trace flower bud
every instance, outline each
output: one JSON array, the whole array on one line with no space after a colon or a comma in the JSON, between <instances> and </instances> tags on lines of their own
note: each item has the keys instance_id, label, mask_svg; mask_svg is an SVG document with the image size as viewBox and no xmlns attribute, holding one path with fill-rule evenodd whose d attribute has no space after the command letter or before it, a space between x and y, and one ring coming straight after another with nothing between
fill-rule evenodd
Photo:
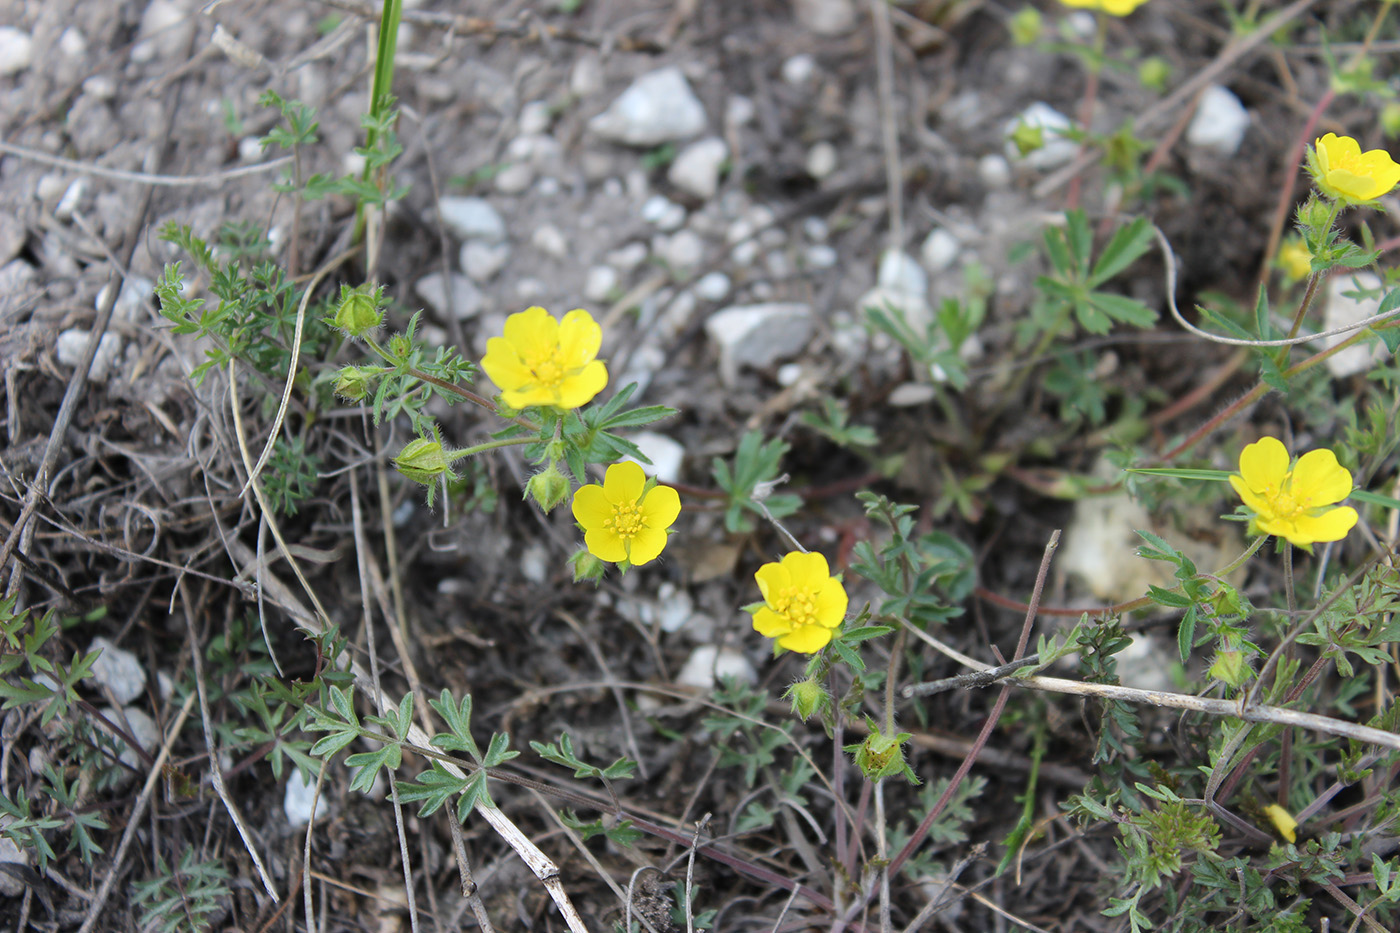
<instances>
[{"instance_id":1,"label":"flower bud","mask_svg":"<svg viewBox=\"0 0 1400 933\"><path fill-rule=\"evenodd\" d=\"M373 380L372 376L360 368L353 366L346 366L337 375L335 386L335 394L349 401L361 401L369 394Z\"/></svg>"},{"instance_id":2,"label":"flower bud","mask_svg":"<svg viewBox=\"0 0 1400 933\"><path fill-rule=\"evenodd\" d=\"M913 784L921 783L904 760L903 743L913 736L908 733L900 733L889 737L873 727L866 738L858 745L846 746L845 750L853 753L854 761L868 780L875 781L902 774Z\"/></svg>"},{"instance_id":3,"label":"flower bud","mask_svg":"<svg viewBox=\"0 0 1400 933\"><path fill-rule=\"evenodd\" d=\"M596 585L600 582L606 571L606 563L593 555L585 548L579 550L568 560L573 569L573 582L591 581Z\"/></svg>"},{"instance_id":4,"label":"flower bud","mask_svg":"<svg viewBox=\"0 0 1400 933\"><path fill-rule=\"evenodd\" d=\"M1241 650L1231 648L1218 651L1214 662L1209 670L1209 675L1224 682L1232 688L1238 688L1250 679L1252 672Z\"/></svg>"},{"instance_id":5,"label":"flower bud","mask_svg":"<svg viewBox=\"0 0 1400 933\"><path fill-rule=\"evenodd\" d=\"M411 480L424 485L431 485L440 477L449 472L449 464L441 442L433 439L418 438L409 442L392 461L398 471Z\"/></svg>"},{"instance_id":6,"label":"flower bud","mask_svg":"<svg viewBox=\"0 0 1400 933\"><path fill-rule=\"evenodd\" d=\"M1010 135L1010 140L1016 148L1018 154L1023 158L1043 148L1045 143L1043 126L1021 121L1016 126Z\"/></svg>"},{"instance_id":7,"label":"flower bud","mask_svg":"<svg viewBox=\"0 0 1400 933\"><path fill-rule=\"evenodd\" d=\"M410 338L404 334L395 334L388 340L388 354L391 359L398 360L406 360L412 352L413 344Z\"/></svg>"},{"instance_id":8,"label":"flower bud","mask_svg":"<svg viewBox=\"0 0 1400 933\"><path fill-rule=\"evenodd\" d=\"M1298 209L1297 214L1300 224L1309 231L1316 231L1315 240L1319 240L1327 231L1333 219L1331 205L1318 198L1314 194L1310 194L1306 202Z\"/></svg>"},{"instance_id":9,"label":"flower bud","mask_svg":"<svg viewBox=\"0 0 1400 933\"><path fill-rule=\"evenodd\" d=\"M333 319L334 326L353 338L359 338L379 326L383 320L383 315L380 305L382 301L382 288L365 284L353 289L342 284L340 298Z\"/></svg>"},{"instance_id":10,"label":"flower bud","mask_svg":"<svg viewBox=\"0 0 1400 933\"><path fill-rule=\"evenodd\" d=\"M1151 90L1160 91L1164 90L1171 73L1170 65L1163 58L1156 56L1147 57L1139 64L1138 73L1139 79L1143 86Z\"/></svg>"},{"instance_id":11,"label":"flower bud","mask_svg":"<svg viewBox=\"0 0 1400 933\"><path fill-rule=\"evenodd\" d=\"M811 678L792 684L784 695L790 702L793 713L803 720L810 719L813 715L823 711L828 707L831 698L824 688L816 681Z\"/></svg>"},{"instance_id":12,"label":"flower bud","mask_svg":"<svg viewBox=\"0 0 1400 933\"><path fill-rule=\"evenodd\" d=\"M570 494L571 486L569 480L560 472L555 463L551 462L547 468L531 477L526 484L524 498L533 498L546 514L548 513Z\"/></svg>"}]
</instances>

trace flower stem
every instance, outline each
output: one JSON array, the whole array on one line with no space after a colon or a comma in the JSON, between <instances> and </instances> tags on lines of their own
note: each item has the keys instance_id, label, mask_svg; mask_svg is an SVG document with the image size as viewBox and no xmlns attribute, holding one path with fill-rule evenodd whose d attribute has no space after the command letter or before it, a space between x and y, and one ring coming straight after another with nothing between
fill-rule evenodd
<instances>
[{"instance_id":1,"label":"flower stem","mask_svg":"<svg viewBox=\"0 0 1400 933\"><path fill-rule=\"evenodd\" d=\"M495 440L454 451L445 451L444 455L449 463L480 453L490 450L533 443L538 441L538 437L518 437Z\"/></svg>"}]
</instances>

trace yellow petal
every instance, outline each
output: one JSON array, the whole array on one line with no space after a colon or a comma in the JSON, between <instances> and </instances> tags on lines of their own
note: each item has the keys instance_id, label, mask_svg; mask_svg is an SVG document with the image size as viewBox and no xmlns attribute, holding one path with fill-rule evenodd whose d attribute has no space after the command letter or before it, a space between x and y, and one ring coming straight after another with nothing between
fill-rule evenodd
<instances>
[{"instance_id":1,"label":"yellow petal","mask_svg":"<svg viewBox=\"0 0 1400 933\"><path fill-rule=\"evenodd\" d=\"M1282 442L1275 438L1266 436L1244 448L1240 456L1240 475L1250 490L1259 493L1276 491L1281 487L1288 470L1289 456Z\"/></svg>"},{"instance_id":2,"label":"yellow petal","mask_svg":"<svg viewBox=\"0 0 1400 933\"><path fill-rule=\"evenodd\" d=\"M607 467L603 484L603 489L609 501L615 504L634 503L641 498L646 480L645 474L639 465L631 461L623 461Z\"/></svg>"},{"instance_id":3,"label":"yellow petal","mask_svg":"<svg viewBox=\"0 0 1400 933\"><path fill-rule=\"evenodd\" d=\"M610 530L601 527L591 528L585 527L585 544L590 553L601 560L614 563L627 559L627 549L622 539Z\"/></svg>"},{"instance_id":4,"label":"yellow petal","mask_svg":"<svg viewBox=\"0 0 1400 933\"><path fill-rule=\"evenodd\" d=\"M833 577L828 577L818 590L816 594L815 618L820 624L829 628L837 628L844 619L848 604L848 597L841 582Z\"/></svg>"},{"instance_id":5,"label":"yellow petal","mask_svg":"<svg viewBox=\"0 0 1400 933\"><path fill-rule=\"evenodd\" d=\"M1368 176L1362 175L1343 169L1333 169L1325 174L1325 185L1334 192L1357 201L1371 200L1390 189L1378 190L1377 184Z\"/></svg>"},{"instance_id":6,"label":"yellow petal","mask_svg":"<svg viewBox=\"0 0 1400 933\"><path fill-rule=\"evenodd\" d=\"M810 625L802 625L777 640L778 645L786 649L800 653L809 654L817 652L830 642L832 635L832 630L820 626Z\"/></svg>"},{"instance_id":7,"label":"yellow petal","mask_svg":"<svg viewBox=\"0 0 1400 933\"><path fill-rule=\"evenodd\" d=\"M559 324L545 309L536 306L509 316L504 324L504 339L513 345L523 361L529 365L548 358L558 345Z\"/></svg>"},{"instance_id":8,"label":"yellow petal","mask_svg":"<svg viewBox=\"0 0 1400 933\"><path fill-rule=\"evenodd\" d=\"M1270 502L1249 489L1242 478L1237 475L1232 475L1228 478L1232 486L1240 496L1246 506L1252 511L1256 513L1271 511Z\"/></svg>"},{"instance_id":9,"label":"yellow petal","mask_svg":"<svg viewBox=\"0 0 1400 933\"><path fill-rule=\"evenodd\" d=\"M557 394L548 387L537 384L527 384L517 389L509 390L503 390L502 395L506 404L515 409L522 409L537 406L557 406Z\"/></svg>"},{"instance_id":10,"label":"yellow petal","mask_svg":"<svg viewBox=\"0 0 1400 933\"><path fill-rule=\"evenodd\" d=\"M681 505L678 493L674 488L662 485L656 485L646 495L641 505L643 518L648 528L664 530L672 525L681 511Z\"/></svg>"},{"instance_id":11,"label":"yellow petal","mask_svg":"<svg viewBox=\"0 0 1400 933\"><path fill-rule=\"evenodd\" d=\"M786 567L776 561L762 565L755 574L755 578L761 593L767 602L771 593L779 593L792 585L791 575Z\"/></svg>"},{"instance_id":12,"label":"yellow petal","mask_svg":"<svg viewBox=\"0 0 1400 933\"><path fill-rule=\"evenodd\" d=\"M564 377L559 387L558 406L562 408L576 408L586 404L594 398L607 385L608 375L604 363L595 360L584 365L578 373Z\"/></svg>"},{"instance_id":13,"label":"yellow petal","mask_svg":"<svg viewBox=\"0 0 1400 933\"><path fill-rule=\"evenodd\" d=\"M647 563L659 556L664 549L669 537L664 527L642 527L633 536L628 546L629 559L632 564L639 565Z\"/></svg>"},{"instance_id":14,"label":"yellow petal","mask_svg":"<svg viewBox=\"0 0 1400 933\"><path fill-rule=\"evenodd\" d=\"M1294 522L1297 537L1289 537L1293 544L1310 544L1314 542L1328 542L1341 540L1356 525L1359 516L1355 509L1345 506L1326 510L1318 515L1303 515Z\"/></svg>"},{"instance_id":15,"label":"yellow petal","mask_svg":"<svg viewBox=\"0 0 1400 933\"><path fill-rule=\"evenodd\" d=\"M828 564L824 556L816 552L791 552L782 559L782 563L787 569L791 576L793 586L800 591L815 593L830 577Z\"/></svg>"},{"instance_id":16,"label":"yellow petal","mask_svg":"<svg viewBox=\"0 0 1400 933\"><path fill-rule=\"evenodd\" d=\"M1295 465L1291 479L1291 493L1302 508L1313 508L1338 502L1350 495L1353 485L1351 474L1339 464L1333 451L1326 449L1317 449L1304 454Z\"/></svg>"},{"instance_id":17,"label":"yellow petal","mask_svg":"<svg viewBox=\"0 0 1400 933\"><path fill-rule=\"evenodd\" d=\"M577 522L586 529L602 527L604 522L613 516L613 506L608 501L604 490L598 485L591 484L580 487L575 493L570 507Z\"/></svg>"},{"instance_id":18,"label":"yellow petal","mask_svg":"<svg viewBox=\"0 0 1400 933\"><path fill-rule=\"evenodd\" d=\"M587 311L577 309L567 313L559 324L558 339L561 363L567 368L579 367L595 359L601 344L601 328Z\"/></svg>"},{"instance_id":19,"label":"yellow petal","mask_svg":"<svg viewBox=\"0 0 1400 933\"><path fill-rule=\"evenodd\" d=\"M765 637L774 638L786 634L792 630L791 623L784 617L765 606L755 611L753 618L753 626L755 630Z\"/></svg>"},{"instance_id":20,"label":"yellow petal","mask_svg":"<svg viewBox=\"0 0 1400 933\"><path fill-rule=\"evenodd\" d=\"M1393 189L1400 180L1400 165L1396 164L1388 152L1384 150L1369 150L1361 156L1360 163L1362 168L1375 184L1374 192L1370 197L1379 197Z\"/></svg>"},{"instance_id":21,"label":"yellow petal","mask_svg":"<svg viewBox=\"0 0 1400 933\"><path fill-rule=\"evenodd\" d=\"M488 340L486 353L481 360L481 368L496 385L503 390L517 389L534 378L522 363L513 346L505 338L493 337Z\"/></svg>"},{"instance_id":22,"label":"yellow petal","mask_svg":"<svg viewBox=\"0 0 1400 933\"><path fill-rule=\"evenodd\" d=\"M1282 837L1291 843L1296 843L1296 831L1298 824L1296 820L1288 811L1278 804L1271 804L1266 807L1264 812L1271 820Z\"/></svg>"},{"instance_id":23,"label":"yellow petal","mask_svg":"<svg viewBox=\"0 0 1400 933\"><path fill-rule=\"evenodd\" d=\"M1355 139L1345 136L1338 136L1334 133L1329 133L1315 141L1315 147L1319 167L1325 175L1335 166L1340 166L1350 159L1359 158L1361 152L1359 144Z\"/></svg>"}]
</instances>

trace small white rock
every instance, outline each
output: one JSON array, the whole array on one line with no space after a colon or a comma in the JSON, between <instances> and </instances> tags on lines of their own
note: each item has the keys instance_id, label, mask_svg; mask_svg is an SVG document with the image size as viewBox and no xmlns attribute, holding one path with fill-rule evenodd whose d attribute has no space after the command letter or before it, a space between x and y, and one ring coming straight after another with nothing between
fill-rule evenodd
<instances>
[{"instance_id":1,"label":"small white rock","mask_svg":"<svg viewBox=\"0 0 1400 933\"><path fill-rule=\"evenodd\" d=\"M86 179L80 178L69 184L54 210L55 217L62 221L71 220L74 213L78 210L85 195L88 187Z\"/></svg>"},{"instance_id":2,"label":"small white rock","mask_svg":"<svg viewBox=\"0 0 1400 933\"><path fill-rule=\"evenodd\" d=\"M676 677L676 683L697 688L703 691L713 690L720 678L732 677L749 684L757 682L757 671L744 655L730 648L721 649L713 645L701 645L694 650Z\"/></svg>"},{"instance_id":3,"label":"small white rock","mask_svg":"<svg viewBox=\"0 0 1400 933\"><path fill-rule=\"evenodd\" d=\"M674 205L671 201L662 195L657 194L650 197L644 202L640 210L640 215L643 220L649 223L656 224L663 218Z\"/></svg>"},{"instance_id":4,"label":"small white rock","mask_svg":"<svg viewBox=\"0 0 1400 933\"><path fill-rule=\"evenodd\" d=\"M1187 141L1192 146L1223 157L1230 157L1237 153L1242 143L1250 122L1249 113L1237 96L1228 89L1219 85L1210 85L1202 94L1196 111L1186 132Z\"/></svg>"},{"instance_id":5,"label":"small white rock","mask_svg":"<svg viewBox=\"0 0 1400 933\"><path fill-rule=\"evenodd\" d=\"M33 59L33 39L29 34L13 27L0 27L0 76L7 76L19 73L29 68Z\"/></svg>"},{"instance_id":6,"label":"small white rock","mask_svg":"<svg viewBox=\"0 0 1400 933\"><path fill-rule=\"evenodd\" d=\"M83 94L89 95L98 100L109 101L115 99L118 88L116 82L110 75L95 75L86 79L82 84Z\"/></svg>"},{"instance_id":7,"label":"small white rock","mask_svg":"<svg viewBox=\"0 0 1400 933\"><path fill-rule=\"evenodd\" d=\"M109 706L101 709L102 714L111 722L126 729L134 740L152 757L156 754L162 743L162 734L153 719L139 708L129 706L119 710ZM149 758L143 758L140 753L122 739L118 738L121 749L118 756L121 761L137 771L133 773L128 771L122 782L127 783L134 779L136 773L145 774Z\"/></svg>"},{"instance_id":8,"label":"small white rock","mask_svg":"<svg viewBox=\"0 0 1400 933\"><path fill-rule=\"evenodd\" d=\"M812 244L804 250L805 264L808 269L824 269L834 267L838 260L837 251L831 246L824 244Z\"/></svg>"},{"instance_id":9,"label":"small white rock","mask_svg":"<svg viewBox=\"0 0 1400 933\"><path fill-rule=\"evenodd\" d=\"M541 252L555 259L562 259L566 257L569 251L568 242L560 230L552 224L542 224L533 231L531 238L532 245Z\"/></svg>"},{"instance_id":10,"label":"small white rock","mask_svg":"<svg viewBox=\"0 0 1400 933\"><path fill-rule=\"evenodd\" d=\"M783 387L789 387L796 384L801 377L804 369L800 363L788 363L781 365L774 376L778 384Z\"/></svg>"},{"instance_id":11,"label":"small white rock","mask_svg":"<svg viewBox=\"0 0 1400 933\"><path fill-rule=\"evenodd\" d=\"M569 86L572 96L581 99L588 98L602 90L604 82L604 75L600 58L591 54L584 54L576 61L570 73Z\"/></svg>"},{"instance_id":12,"label":"small white rock","mask_svg":"<svg viewBox=\"0 0 1400 933\"><path fill-rule=\"evenodd\" d=\"M704 256L704 241L691 230L681 230L658 244L657 254L677 273L687 274L700 265Z\"/></svg>"},{"instance_id":13,"label":"small white rock","mask_svg":"<svg viewBox=\"0 0 1400 933\"><path fill-rule=\"evenodd\" d=\"M459 261L462 269L471 280L480 283L485 283L494 277L508 262L511 254L510 244L503 242L493 243L482 240L471 239L465 242L460 252Z\"/></svg>"},{"instance_id":14,"label":"small white rock","mask_svg":"<svg viewBox=\"0 0 1400 933\"><path fill-rule=\"evenodd\" d=\"M283 804L284 813L291 828L304 827L312 820L313 810L316 816L324 816L326 812L326 804L324 800L318 802L316 798L316 784L314 780L308 782L304 780L300 771L293 767L288 775Z\"/></svg>"},{"instance_id":15,"label":"small white rock","mask_svg":"<svg viewBox=\"0 0 1400 933\"><path fill-rule=\"evenodd\" d=\"M58 200L66 190L66 182L63 176L57 173L45 173L39 179L35 187L35 194L42 202L53 202Z\"/></svg>"},{"instance_id":16,"label":"small white rock","mask_svg":"<svg viewBox=\"0 0 1400 933\"><path fill-rule=\"evenodd\" d=\"M491 242L500 242L506 238L506 226L499 212L487 201L478 197L446 196L438 201L438 212L444 226L456 237L463 240L479 239Z\"/></svg>"},{"instance_id":17,"label":"small white rock","mask_svg":"<svg viewBox=\"0 0 1400 933\"><path fill-rule=\"evenodd\" d=\"M528 102L522 107L518 120L518 128L521 134L528 135L540 134L547 131L553 118L549 105L544 101L537 100Z\"/></svg>"},{"instance_id":18,"label":"small white rock","mask_svg":"<svg viewBox=\"0 0 1400 933\"><path fill-rule=\"evenodd\" d=\"M848 32L856 25L857 19L856 9L851 0L794 0L793 7L799 24L819 35L828 36L839 35Z\"/></svg>"},{"instance_id":19,"label":"small white rock","mask_svg":"<svg viewBox=\"0 0 1400 933\"><path fill-rule=\"evenodd\" d=\"M877 283L879 287L899 292L925 300L928 292L928 276L922 267L909 255L899 250L887 249L881 254L877 275Z\"/></svg>"},{"instance_id":20,"label":"small white rock","mask_svg":"<svg viewBox=\"0 0 1400 933\"><path fill-rule=\"evenodd\" d=\"M752 99L743 95L732 95L726 103L725 120L726 125L732 128L737 128L748 125L755 119L757 111L756 106Z\"/></svg>"},{"instance_id":21,"label":"small white rock","mask_svg":"<svg viewBox=\"0 0 1400 933\"><path fill-rule=\"evenodd\" d=\"M143 276L132 274L124 278L113 309L113 317L118 320L131 323L138 323L143 319L148 303L154 292L154 282ZM110 285L104 285L98 294L94 306L100 309L108 298Z\"/></svg>"},{"instance_id":22,"label":"small white rock","mask_svg":"<svg viewBox=\"0 0 1400 933\"><path fill-rule=\"evenodd\" d=\"M836 169L838 162L838 154L834 145L826 141L822 141L813 145L808 151L805 162L805 169L812 178L820 181L830 176Z\"/></svg>"},{"instance_id":23,"label":"small white rock","mask_svg":"<svg viewBox=\"0 0 1400 933\"><path fill-rule=\"evenodd\" d=\"M1006 124L1003 133L1006 139L1005 148L1006 157L1014 162L1020 162L1038 170L1050 170L1068 163L1076 156L1080 145L1066 136L1073 122L1066 116L1044 102L1034 102ZM1011 138L1022 124L1042 130L1042 146L1023 156Z\"/></svg>"},{"instance_id":24,"label":"small white rock","mask_svg":"<svg viewBox=\"0 0 1400 933\"><path fill-rule=\"evenodd\" d=\"M1378 312L1379 298L1359 300L1346 294L1361 289L1371 291L1381 289L1383 282L1373 273L1364 271L1349 275L1341 274L1328 277L1326 304L1323 320L1323 331L1354 324ZM1388 355L1385 344L1377 338L1366 342L1357 343L1327 358L1326 364L1330 372L1337 377L1346 377L1368 370L1385 359ZM1350 337L1351 332L1326 339L1326 346L1330 347Z\"/></svg>"},{"instance_id":25,"label":"small white rock","mask_svg":"<svg viewBox=\"0 0 1400 933\"><path fill-rule=\"evenodd\" d=\"M814 328L810 306L802 303L767 303L763 304L730 306L710 316L705 325L706 332L719 351L721 376L726 383L733 384L740 366L764 368L801 351L810 339Z\"/></svg>"},{"instance_id":26,"label":"small white rock","mask_svg":"<svg viewBox=\"0 0 1400 933\"><path fill-rule=\"evenodd\" d=\"M82 31L75 27L68 27L59 37L58 46L60 51L66 56L73 58L83 58L88 52L88 42Z\"/></svg>"},{"instance_id":27,"label":"small white rock","mask_svg":"<svg viewBox=\"0 0 1400 933\"><path fill-rule=\"evenodd\" d=\"M93 638L88 650L102 652L91 667L92 674L99 685L107 688L118 703L124 706L138 699L145 691L146 673L139 659L132 653L118 647L105 637Z\"/></svg>"},{"instance_id":28,"label":"small white rock","mask_svg":"<svg viewBox=\"0 0 1400 933\"><path fill-rule=\"evenodd\" d=\"M10 838L0 836L0 862L11 863L28 867L30 863L29 853L20 849ZM0 872L0 897L17 898L23 896L27 887L15 877L5 872Z\"/></svg>"},{"instance_id":29,"label":"small white rock","mask_svg":"<svg viewBox=\"0 0 1400 933\"><path fill-rule=\"evenodd\" d=\"M803 219L802 226L803 234L814 243L823 243L829 238L829 227L825 220L819 217L814 216Z\"/></svg>"},{"instance_id":30,"label":"small white rock","mask_svg":"<svg viewBox=\"0 0 1400 933\"><path fill-rule=\"evenodd\" d=\"M543 584L548 579L549 550L542 544L538 542L532 542L522 550L519 565L523 576L532 583Z\"/></svg>"},{"instance_id":31,"label":"small white rock","mask_svg":"<svg viewBox=\"0 0 1400 933\"><path fill-rule=\"evenodd\" d=\"M921 247L920 254L923 266L929 273L936 273L947 269L957 258L961 245L958 238L944 228L936 228L928 234Z\"/></svg>"},{"instance_id":32,"label":"small white rock","mask_svg":"<svg viewBox=\"0 0 1400 933\"><path fill-rule=\"evenodd\" d=\"M248 163L256 163L262 160L265 151L260 140L256 137L250 136L240 140L238 146L238 155L241 162Z\"/></svg>"},{"instance_id":33,"label":"small white rock","mask_svg":"<svg viewBox=\"0 0 1400 933\"><path fill-rule=\"evenodd\" d=\"M597 303L606 300L618 286L619 278L617 271L613 267L606 265L597 265L588 269L582 291L584 297L589 301Z\"/></svg>"},{"instance_id":34,"label":"small white rock","mask_svg":"<svg viewBox=\"0 0 1400 933\"><path fill-rule=\"evenodd\" d=\"M648 464L637 461L649 476L654 476L661 481L674 483L679 480L681 467L684 459L684 447L673 439L665 435L651 431L640 431L628 437L652 463Z\"/></svg>"},{"instance_id":35,"label":"small white rock","mask_svg":"<svg viewBox=\"0 0 1400 933\"><path fill-rule=\"evenodd\" d=\"M802 53L792 56L784 61L781 67L781 76L786 83L795 87L799 87L808 83L814 75L817 65L815 58L811 54Z\"/></svg>"},{"instance_id":36,"label":"small white rock","mask_svg":"<svg viewBox=\"0 0 1400 933\"><path fill-rule=\"evenodd\" d=\"M449 314L448 287L451 288L450 312L459 320L466 320L475 317L483 307L483 294L467 276L453 273L446 284L442 273L434 272L419 279L414 286L415 293L443 319Z\"/></svg>"},{"instance_id":37,"label":"small white rock","mask_svg":"<svg viewBox=\"0 0 1400 933\"><path fill-rule=\"evenodd\" d=\"M696 281L693 289L697 297L709 301L720 301L727 297L731 289L731 282L729 276L722 272L716 271L706 274Z\"/></svg>"},{"instance_id":38,"label":"small white rock","mask_svg":"<svg viewBox=\"0 0 1400 933\"><path fill-rule=\"evenodd\" d=\"M668 66L641 76L603 112L588 122L589 129L597 135L614 142L637 147L651 147L696 136L704 130L706 123L705 110L678 67Z\"/></svg>"},{"instance_id":39,"label":"small white rock","mask_svg":"<svg viewBox=\"0 0 1400 933\"><path fill-rule=\"evenodd\" d=\"M668 206L655 223L656 227L663 232L674 232L684 225L687 215L686 209L680 204L668 202Z\"/></svg>"},{"instance_id":40,"label":"small white rock","mask_svg":"<svg viewBox=\"0 0 1400 933\"><path fill-rule=\"evenodd\" d=\"M519 194L529 188L535 178L535 169L527 162L516 162L506 167L495 176L492 182L494 188L501 193L509 195Z\"/></svg>"},{"instance_id":41,"label":"small white rock","mask_svg":"<svg viewBox=\"0 0 1400 933\"><path fill-rule=\"evenodd\" d=\"M659 585L657 593L657 624L665 633L672 634L682 629L694 614L694 604L687 591L668 581Z\"/></svg>"},{"instance_id":42,"label":"small white rock","mask_svg":"<svg viewBox=\"0 0 1400 933\"><path fill-rule=\"evenodd\" d=\"M634 241L606 254L605 259L608 264L624 272L631 271L644 262L649 254L648 247L643 242Z\"/></svg>"},{"instance_id":43,"label":"small white rock","mask_svg":"<svg viewBox=\"0 0 1400 933\"><path fill-rule=\"evenodd\" d=\"M170 58L182 53L194 29L193 17L181 5L171 0L150 0L143 13L137 35L138 40L130 52L131 60L139 64L151 61L157 57Z\"/></svg>"},{"instance_id":44,"label":"small white rock","mask_svg":"<svg viewBox=\"0 0 1400 933\"><path fill-rule=\"evenodd\" d=\"M978 163L978 175L982 182L990 189L998 190L1006 188L1012 180L1012 173L1010 164L1004 156L997 154L990 154L981 158Z\"/></svg>"},{"instance_id":45,"label":"small white rock","mask_svg":"<svg viewBox=\"0 0 1400 933\"><path fill-rule=\"evenodd\" d=\"M752 266L758 258L760 247L756 240L747 240L740 243L732 249L730 256L735 266L739 268L747 268Z\"/></svg>"},{"instance_id":46,"label":"small white rock","mask_svg":"<svg viewBox=\"0 0 1400 933\"><path fill-rule=\"evenodd\" d=\"M936 389L933 385L920 383L903 383L895 388L887 398L887 404L893 407L911 407L923 404L933 400L936 394Z\"/></svg>"},{"instance_id":47,"label":"small white rock","mask_svg":"<svg viewBox=\"0 0 1400 933\"><path fill-rule=\"evenodd\" d=\"M668 169L668 180L679 189L701 199L707 199L713 196L717 190L721 169L729 155L728 145L719 137L707 137L685 147L677 156Z\"/></svg>"},{"instance_id":48,"label":"small white rock","mask_svg":"<svg viewBox=\"0 0 1400 933\"><path fill-rule=\"evenodd\" d=\"M107 331L100 340L89 371L89 378L95 382L102 382L107 379L122 350L122 340L116 335ZM88 329L73 328L59 334L56 343L56 354L58 362L65 366L76 367L81 360L91 335Z\"/></svg>"},{"instance_id":49,"label":"small white rock","mask_svg":"<svg viewBox=\"0 0 1400 933\"><path fill-rule=\"evenodd\" d=\"M542 280L531 277L524 277L517 280L515 287L516 296L522 300L531 301L539 299L547 293L547 286Z\"/></svg>"}]
</instances>

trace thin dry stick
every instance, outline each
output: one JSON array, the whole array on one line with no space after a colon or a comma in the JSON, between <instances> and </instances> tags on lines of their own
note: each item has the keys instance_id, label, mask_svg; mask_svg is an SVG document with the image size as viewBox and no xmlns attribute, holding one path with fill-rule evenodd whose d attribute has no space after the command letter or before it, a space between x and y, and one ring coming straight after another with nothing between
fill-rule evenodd
<instances>
[{"instance_id":1,"label":"thin dry stick","mask_svg":"<svg viewBox=\"0 0 1400 933\"><path fill-rule=\"evenodd\" d=\"M184 724L196 700L196 694L190 693L175 720L148 774L147 779L128 819L123 834L101 885L92 900L86 918L77 933L91 933L102 913L115 881L121 873L120 867L150 802L155 787L169 758L171 746Z\"/></svg>"},{"instance_id":2,"label":"thin dry stick","mask_svg":"<svg viewBox=\"0 0 1400 933\"><path fill-rule=\"evenodd\" d=\"M291 162L292 156L285 156L263 163L220 172L189 176L177 176L128 171L110 168L51 155L40 151L0 141L0 152L20 158L69 170L77 174L160 187L217 187L229 181L252 175L265 173Z\"/></svg>"},{"instance_id":3,"label":"thin dry stick","mask_svg":"<svg viewBox=\"0 0 1400 933\"><path fill-rule=\"evenodd\" d=\"M195 630L191 605L182 579L177 585L184 608L184 616L190 645L206 750L210 764L210 776L216 793L237 830L241 840L255 867L267 893L275 903L280 903L280 898L258 852L247 824L236 803L228 793L223 780L222 769L219 765L220 758L214 746L215 729L210 715L201 646Z\"/></svg>"}]
</instances>

